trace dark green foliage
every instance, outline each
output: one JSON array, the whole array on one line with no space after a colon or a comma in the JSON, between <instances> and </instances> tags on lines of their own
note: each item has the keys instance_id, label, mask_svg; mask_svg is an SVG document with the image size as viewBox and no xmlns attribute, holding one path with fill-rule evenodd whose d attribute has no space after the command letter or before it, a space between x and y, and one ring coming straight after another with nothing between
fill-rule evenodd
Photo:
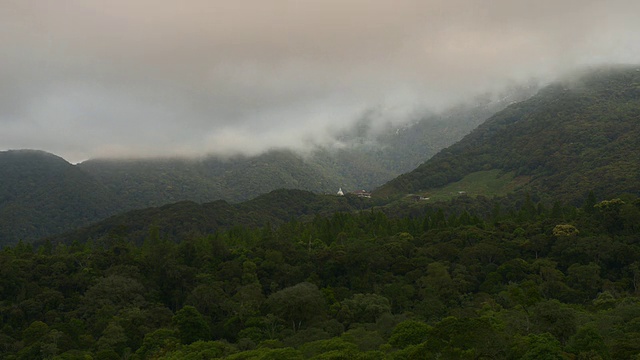
<instances>
[{"instance_id":1,"label":"dark green foliage","mask_svg":"<svg viewBox=\"0 0 640 360\"><path fill-rule=\"evenodd\" d=\"M357 346L338 337L327 340L321 340L310 342L305 343L304 345L300 346L300 350L306 358L316 357L324 353L333 352L334 354L338 352L347 352L349 351L354 352L357 350Z\"/></svg>"},{"instance_id":2,"label":"dark green foliage","mask_svg":"<svg viewBox=\"0 0 640 360\"><path fill-rule=\"evenodd\" d=\"M432 327L423 322L412 320L407 320L397 325L394 329L389 340L389 344L399 349L404 348L410 345L417 345L426 341Z\"/></svg>"},{"instance_id":3,"label":"dark green foliage","mask_svg":"<svg viewBox=\"0 0 640 360\"><path fill-rule=\"evenodd\" d=\"M143 343L135 353L141 358L152 358L163 351L174 350L179 341L174 330L166 329L162 328L145 334Z\"/></svg>"},{"instance_id":4,"label":"dark green foliage","mask_svg":"<svg viewBox=\"0 0 640 360\"><path fill-rule=\"evenodd\" d=\"M215 234L228 229L226 237L248 239L248 234L256 228L264 226L279 225L292 219L309 220L318 215L324 215L341 211L350 212L370 206L371 202L355 196L316 195L305 190L276 190L240 204L230 204L224 201L216 201L211 203L199 204L192 202L181 202L160 207L131 211L108 219L87 227L52 238L54 242L70 242L91 238L101 242L114 242L123 234L137 243L142 243L153 230L158 236L175 241L213 233L212 244L206 244L217 248L210 250L225 253L222 245L216 244L220 238Z\"/></svg>"},{"instance_id":5,"label":"dark green foliage","mask_svg":"<svg viewBox=\"0 0 640 360\"><path fill-rule=\"evenodd\" d=\"M173 321L177 329L177 333L178 337L183 344L190 344L199 340L208 340L210 337L210 328L203 316L195 307L187 305L180 309L173 318Z\"/></svg>"},{"instance_id":6,"label":"dark green foliage","mask_svg":"<svg viewBox=\"0 0 640 360\"><path fill-rule=\"evenodd\" d=\"M267 305L274 315L278 316L286 322L292 325L294 331L301 329L310 320L317 316L321 316L324 312L325 302L322 294L315 284L303 282L271 294L267 300Z\"/></svg>"},{"instance_id":7,"label":"dark green foliage","mask_svg":"<svg viewBox=\"0 0 640 360\"><path fill-rule=\"evenodd\" d=\"M382 296L375 294L356 294L352 297L341 302L342 306L339 315L342 320L347 324L356 323L375 323L380 316L391 311L391 307L388 299Z\"/></svg>"},{"instance_id":8,"label":"dark green foliage","mask_svg":"<svg viewBox=\"0 0 640 360\"><path fill-rule=\"evenodd\" d=\"M633 217L619 217L617 210L638 201L627 195L622 205L618 200L603 200L593 213L559 203L562 220L554 218L551 210L537 212L539 204L525 197L515 206L498 199L480 205L465 201L469 209L481 209L480 216L469 210L465 216L476 219L476 225L459 225L456 200L440 210L428 208L409 217L390 217L379 211L344 213L253 229L238 226L211 236L192 236L178 243L167 240L160 227L151 227L141 245L131 242L137 237L122 230L114 241L59 243L44 243L38 248L23 243L0 250L0 354L4 359L37 358L118 358L195 359L202 358L273 359L290 358L344 359L479 358L506 359L533 358L629 358L637 354L640 329L640 302L637 297L639 247ZM499 200L502 214L496 223L491 210ZM536 216L521 216L520 207L536 210ZM296 203L285 191L279 204ZM300 191L300 197L312 205L314 197Z\"/></svg>"},{"instance_id":9,"label":"dark green foliage","mask_svg":"<svg viewBox=\"0 0 640 360\"><path fill-rule=\"evenodd\" d=\"M20 240L32 240L56 233L60 233L107 217L120 208L107 189L92 177L83 171L54 155L39 151L0 151L0 246L16 243Z\"/></svg>"},{"instance_id":10,"label":"dark green foliage","mask_svg":"<svg viewBox=\"0 0 640 360\"><path fill-rule=\"evenodd\" d=\"M554 337L547 333L543 333L539 335L529 334L524 340L526 350L521 358L524 360L564 360L560 344Z\"/></svg>"},{"instance_id":11,"label":"dark green foliage","mask_svg":"<svg viewBox=\"0 0 640 360\"><path fill-rule=\"evenodd\" d=\"M609 350L604 339L594 327L590 326L585 326L577 331L577 333L570 338L567 348L573 353L578 355L579 357L588 358L588 354L591 354L593 359L599 356L603 359L610 359Z\"/></svg>"}]
</instances>

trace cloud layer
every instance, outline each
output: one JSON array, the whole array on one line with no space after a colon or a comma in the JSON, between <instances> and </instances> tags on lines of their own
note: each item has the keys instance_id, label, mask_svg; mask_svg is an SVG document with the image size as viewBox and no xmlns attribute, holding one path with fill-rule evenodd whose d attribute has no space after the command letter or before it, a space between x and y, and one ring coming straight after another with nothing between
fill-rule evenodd
<instances>
[{"instance_id":1,"label":"cloud layer","mask_svg":"<svg viewBox=\"0 0 640 360\"><path fill-rule=\"evenodd\" d=\"M506 83L535 77L549 78L576 66L606 62L640 63L640 21L640 2L633 0L537 0L408 0L392 1L370 0L287 0L257 1L186 0L180 2L164 0L56 0L0 0L0 148L36 148L51 151L73 161L102 156L151 156L256 153L275 146L300 148L330 139L332 130L356 121L368 108L383 108L397 115L398 110L425 106L439 108L481 91L498 88Z\"/></svg>"}]
</instances>

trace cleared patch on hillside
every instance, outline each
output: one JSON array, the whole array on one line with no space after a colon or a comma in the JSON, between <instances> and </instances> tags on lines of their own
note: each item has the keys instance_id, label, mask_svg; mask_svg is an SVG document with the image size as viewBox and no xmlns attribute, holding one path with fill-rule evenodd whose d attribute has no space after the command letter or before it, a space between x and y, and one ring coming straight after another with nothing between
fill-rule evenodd
<instances>
[{"instance_id":1,"label":"cleared patch on hillside","mask_svg":"<svg viewBox=\"0 0 640 360\"><path fill-rule=\"evenodd\" d=\"M498 169L482 171L471 173L459 181L452 183L440 188L432 189L419 195L429 199L424 201L435 201L448 200L454 197L464 195L474 197L480 195L489 197L505 195L521 187L530 181L530 177L526 176L520 176L516 177L513 172L505 173Z\"/></svg>"}]
</instances>

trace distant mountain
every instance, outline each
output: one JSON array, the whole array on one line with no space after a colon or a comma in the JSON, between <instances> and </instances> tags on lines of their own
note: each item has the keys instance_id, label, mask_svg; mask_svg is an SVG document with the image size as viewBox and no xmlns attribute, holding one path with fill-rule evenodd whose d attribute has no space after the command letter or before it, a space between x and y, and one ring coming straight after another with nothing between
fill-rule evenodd
<instances>
[{"instance_id":1,"label":"distant mountain","mask_svg":"<svg viewBox=\"0 0 640 360\"><path fill-rule=\"evenodd\" d=\"M186 200L202 203L220 199L235 202L247 200L278 188L292 188L320 192L335 192L340 185L336 178L326 174L313 164L308 163L300 156L288 150L276 150L254 157L239 156L228 159L209 157L197 160L171 159L110 160L104 159L90 160L82 163L77 166L90 174L118 197L124 200L128 209L156 206Z\"/></svg>"},{"instance_id":2,"label":"distant mountain","mask_svg":"<svg viewBox=\"0 0 640 360\"><path fill-rule=\"evenodd\" d=\"M114 213L119 207L107 189L88 174L57 156L40 151L22 150L0 152L0 245L16 242L20 239L28 240L68 230L106 217Z\"/></svg>"},{"instance_id":3,"label":"distant mountain","mask_svg":"<svg viewBox=\"0 0 640 360\"><path fill-rule=\"evenodd\" d=\"M512 103L530 97L537 86L529 85L511 88L500 96L482 96L467 104L460 105L437 114L423 113L400 127L389 122L372 130L372 118L384 115L367 114L351 128L336 136L337 146L319 146L304 155L285 149L273 150L257 156L240 156L224 159L212 156L195 160L177 159L136 159L132 160L100 159L88 160L77 166L90 174L118 197L124 199L128 209L156 206L186 200L202 203L220 199L232 202L245 201L275 189L286 188L333 194L340 188L350 191L375 188L404 172L410 171L439 150L457 141L490 116Z\"/></svg>"},{"instance_id":4,"label":"distant mountain","mask_svg":"<svg viewBox=\"0 0 640 360\"><path fill-rule=\"evenodd\" d=\"M636 66L618 66L586 71L565 80L546 87L530 99L510 106L493 116L459 142L443 150L413 171L396 178L375 191L374 196L393 197L411 193L429 194L459 181L473 187L468 178L486 179L488 174L510 180L503 185L537 193L542 197L567 201L579 201L591 190L602 198L626 192L638 194L640 187L640 69Z\"/></svg>"}]
</instances>

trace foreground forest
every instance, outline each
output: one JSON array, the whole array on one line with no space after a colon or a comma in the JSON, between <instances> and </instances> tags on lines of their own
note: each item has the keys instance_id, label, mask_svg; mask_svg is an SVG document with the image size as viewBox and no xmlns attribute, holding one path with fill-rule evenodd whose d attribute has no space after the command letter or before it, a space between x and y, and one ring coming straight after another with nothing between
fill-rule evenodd
<instances>
[{"instance_id":1,"label":"foreground forest","mask_svg":"<svg viewBox=\"0 0 640 360\"><path fill-rule=\"evenodd\" d=\"M640 200L629 194L602 200L591 194L578 206L538 203L528 196L510 202L484 199L493 205L490 213L459 211L459 201L479 201L462 197L436 208L430 207L406 217L390 217L377 210L319 216L308 222L292 221L277 227L250 228L238 227L204 236L186 236L178 242L169 241L157 228L152 228L142 245L136 245L124 232L70 244L45 242L40 247L23 243L0 250L0 357L4 359L542 359L639 359L640 347Z\"/></svg>"}]
</instances>

